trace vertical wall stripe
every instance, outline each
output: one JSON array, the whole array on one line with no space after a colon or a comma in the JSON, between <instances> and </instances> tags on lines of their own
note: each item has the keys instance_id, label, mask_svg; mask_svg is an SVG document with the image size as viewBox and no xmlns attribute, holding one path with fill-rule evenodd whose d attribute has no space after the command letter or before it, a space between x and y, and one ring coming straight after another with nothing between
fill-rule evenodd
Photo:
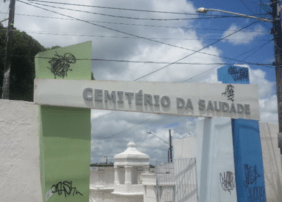
<instances>
[{"instance_id":1,"label":"vertical wall stripe","mask_svg":"<svg viewBox=\"0 0 282 202\"><path fill-rule=\"evenodd\" d=\"M41 183L43 202L89 202L89 196L90 162L91 136L91 124L90 126L91 113L91 109L85 109L65 107L45 106L40 106L40 161ZM35 61L36 78L43 79L57 79L80 80L91 80L91 73L92 65L91 60L76 60L80 59L92 58L92 46L91 42L87 42L67 47L53 49L37 54Z\"/></svg>"},{"instance_id":2,"label":"vertical wall stripe","mask_svg":"<svg viewBox=\"0 0 282 202\"><path fill-rule=\"evenodd\" d=\"M266 201L265 192L264 174L263 165L261 145L259 127L258 121L253 120L237 119L232 120L233 144L234 153L235 169L235 176L236 180L237 194L238 202L244 202L257 201L262 202ZM232 66L226 66L218 69L218 80L224 83L249 84L249 75L248 68ZM236 101L236 90L235 88L234 97L234 101Z\"/></svg>"}]
</instances>

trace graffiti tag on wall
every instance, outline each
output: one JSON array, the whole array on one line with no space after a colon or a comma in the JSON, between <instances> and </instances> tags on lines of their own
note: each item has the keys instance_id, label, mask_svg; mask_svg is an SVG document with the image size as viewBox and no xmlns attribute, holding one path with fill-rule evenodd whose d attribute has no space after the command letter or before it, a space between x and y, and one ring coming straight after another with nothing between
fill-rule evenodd
<instances>
[{"instance_id":1,"label":"graffiti tag on wall","mask_svg":"<svg viewBox=\"0 0 282 202\"><path fill-rule=\"evenodd\" d=\"M56 51L55 56L56 57L52 57L50 61L48 63L52 66L46 68L50 69L51 73L53 73L56 80L57 75L59 77L65 78L63 77L67 76L68 71L72 71L72 69L70 69L70 64L72 64L76 63L76 59L74 55L70 53L66 53L63 55L59 55Z\"/></svg>"},{"instance_id":2,"label":"graffiti tag on wall","mask_svg":"<svg viewBox=\"0 0 282 202\"><path fill-rule=\"evenodd\" d=\"M72 186L72 181L62 181L64 182L60 182L56 184L52 185L51 189L53 194L58 193L58 195L60 195L64 194L66 196L64 197L71 196L78 195L78 194L82 196L84 196L76 189L77 188Z\"/></svg>"},{"instance_id":3,"label":"graffiti tag on wall","mask_svg":"<svg viewBox=\"0 0 282 202\"><path fill-rule=\"evenodd\" d=\"M234 176L233 172L229 171L225 172L222 174L221 172L219 175L221 186L224 191L228 191L231 195L231 190L233 190L235 186L234 180Z\"/></svg>"},{"instance_id":4,"label":"graffiti tag on wall","mask_svg":"<svg viewBox=\"0 0 282 202\"><path fill-rule=\"evenodd\" d=\"M232 66L231 65L228 69L228 74L230 74L234 80L235 81L241 80L240 81L244 80L248 80L249 77L248 70L247 68L240 68Z\"/></svg>"},{"instance_id":5,"label":"graffiti tag on wall","mask_svg":"<svg viewBox=\"0 0 282 202\"><path fill-rule=\"evenodd\" d=\"M248 200L256 202L257 201L261 202L265 202L265 188L266 187L257 185L257 179L261 177L257 170L257 166L251 166L247 164L245 164L244 167L245 176L244 185L246 187L248 196Z\"/></svg>"},{"instance_id":6,"label":"graffiti tag on wall","mask_svg":"<svg viewBox=\"0 0 282 202\"><path fill-rule=\"evenodd\" d=\"M235 93L234 88L234 86L230 84L229 83L226 87L225 92L224 92L221 94L227 96L227 100L235 101L234 100L234 95L235 97L234 91Z\"/></svg>"}]
</instances>

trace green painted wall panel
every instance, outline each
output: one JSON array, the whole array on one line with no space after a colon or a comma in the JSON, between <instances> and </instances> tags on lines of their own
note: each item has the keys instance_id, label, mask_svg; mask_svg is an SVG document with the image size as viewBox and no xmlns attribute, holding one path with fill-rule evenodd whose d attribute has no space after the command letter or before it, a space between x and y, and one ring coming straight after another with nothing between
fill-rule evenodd
<instances>
[{"instance_id":1,"label":"green painted wall panel","mask_svg":"<svg viewBox=\"0 0 282 202\"><path fill-rule=\"evenodd\" d=\"M67 107L44 106L40 106L40 166L41 178L43 201L54 202L89 202L90 157L91 145L91 127L90 123L91 113L90 109L71 108ZM45 51L38 54L35 59L36 69L36 78L45 79L56 79L83 80L91 80L91 72L92 64L90 60L92 56L91 49L92 45L91 42L84 43L62 48ZM46 193L50 194L46 201Z\"/></svg>"},{"instance_id":2,"label":"green painted wall panel","mask_svg":"<svg viewBox=\"0 0 282 202\"><path fill-rule=\"evenodd\" d=\"M64 77L56 76L56 79L80 80L91 80L91 76L92 62L90 59L92 58L92 52L91 48L92 44L91 42L87 42L78 44L62 48L54 49L42 52L36 55L35 60L35 70L36 70L35 74L36 78L41 79L53 79L55 78L54 74L50 71L52 59L54 57L54 61L59 58L56 54L57 54L63 58L69 58L69 53L75 56L76 60L77 59L75 63L69 63L66 59L64 62L70 65L69 71L67 71L67 76ZM66 57L64 57L66 53Z\"/></svg>"}]
</instances>

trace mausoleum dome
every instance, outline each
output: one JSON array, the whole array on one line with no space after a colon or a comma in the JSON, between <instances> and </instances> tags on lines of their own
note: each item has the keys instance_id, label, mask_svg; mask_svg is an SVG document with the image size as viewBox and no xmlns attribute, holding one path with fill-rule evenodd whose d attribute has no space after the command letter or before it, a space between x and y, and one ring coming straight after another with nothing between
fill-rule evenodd
<instances>
[{"instance_id":1,"label":"mausoleum dome","mask_svg":"<svg viewBox=\"0 0 282 202\"><path fill-rule=\"evenodd\" d=\"M122 166L129 165L136 166L149 165L149 156L137 150L136 147L135 143L131 141L127 145L127 149L123 152L116 155L115 154L114 160L115 158L115 165L118 166Z\"/></svg>"}]
</instances>

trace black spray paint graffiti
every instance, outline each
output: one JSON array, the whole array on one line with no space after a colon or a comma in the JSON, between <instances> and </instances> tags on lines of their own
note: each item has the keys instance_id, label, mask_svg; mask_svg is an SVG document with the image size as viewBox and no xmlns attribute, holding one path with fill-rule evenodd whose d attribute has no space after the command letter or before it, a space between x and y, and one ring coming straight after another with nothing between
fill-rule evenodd
<instances>
[{"instance_id":1,"label":"black spray paint graffiti","mask_svg":"<svg viewBox=\"0 0 282 202\"><path fill-rule=\"evenodd\" d=\"M253 186L255 187L251 187L247 188L248 194L248 201L253 202L264 202L266 201L265 194L265 190L264 186Z\"/></svg>"},{"instance_id":2,"label":"black spray paint graffiti","mask_svg":"<svg viewBox=\"0 0 282 202\"><path fill-rule=\"evenodd\" d=\"M228 84L226 88L224 93L222 93L222 95L226 95L228 100L234 101L234 95L235 97L234 90L234 86L230 84Z\"/></svg>"},{"instance_id":3,"label":"black spray paint graffiti","mask_svg":"<svg viewBox=\"0 0 282 202\"><path fill-rule=\"evenodd\" d=\"M72 181L68 182L69 181L63 181L65 182L60 182L56 184L51 187L52 193L58 193L58 195L60 195L64 193L65 195L65 197L73 195L71 196L73 196L78 194L82 196L83 196L77 189L76 191L76 187L72 187Z\"/></svg>"},{"instance_id":4,"label":"black spray paint graffiti","mask_svg":"<svg viewBox=\"0 0 282 202\"><path fill-rule=\"evenodd\" d=\"M248 69L244 68L238 68L233 66L232 68L232 66L228 68L228 73L233 77L234 81L238 81L238 80L242 81L243 80L248 80L249 76L248 71Z\"/></svg>"},{"instance_id":5,"label":"black spray paint graffiti","mask_svg":"<svg viewBox=\"0 0 282 202\"><path fill-rule=\"evenodd\" d=\"M219 175L221 186L224 191L228 191L231 195L231 190L233 190L235 186L234 179L234 174L230 171L226 171L228 172L220 173Z\"/></svg>"},{"instance_id":6,"label":"black spray paint graffiti","mask_svg":"<svg viewBox=\"0 0 282 202\"><path fill-rule=\"evenodd\" d=\"M54 57L48 62L51 66L51 68L47 67L47 68L51 70L51 71L54 75L54 76L56 80L56 76L62 77L63 78L66 76L68 71L72 71L72 69L70 69L70 64L72 64L76 63L76 59L74 55L70 53L66 53L62 56L60 55L56 52Z\"/></svg>"},{"instance_id":7,"label":"black spray paint graffiti","mask_svg":"<svg viewBox=\"0 0 282 202\"><path fill-rule=\"evenodd\" d=\"M247 164L244 165L245 177L244 186L246 187L248 195L248 201L256 201L265 202L265 187L263 186L256 186L257 180L257 179L262 176L257 172L257 166L250 166Z\"/></svg>"},{"instance_id":8,"label":"black spray paint graffiti","mask_svg":"<svg viewBox=\"0 0 282 202\"><path fill-rule=\"evenodd\" d=\"M257 171L257 167L256 165L254 166L250 166L247 164L245 164L244 167L245 175L245 179L244 183L245 187L247 187L251 184L257 183L256 182L258 177L260 177L260 176Z\"/></svg>"}]
</instances>

